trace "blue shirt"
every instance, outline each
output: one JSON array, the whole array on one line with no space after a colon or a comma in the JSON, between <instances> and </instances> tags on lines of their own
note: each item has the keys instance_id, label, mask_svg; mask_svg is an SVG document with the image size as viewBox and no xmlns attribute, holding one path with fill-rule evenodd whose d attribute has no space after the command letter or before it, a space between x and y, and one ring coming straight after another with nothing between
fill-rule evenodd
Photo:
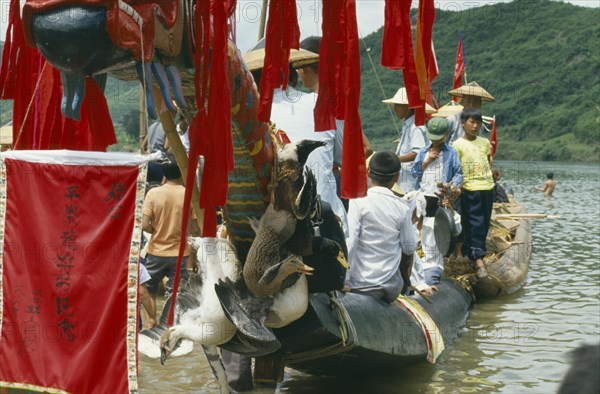
<instances>
[{"instance_id":1,"label":"blue shirt","mask_svg":"<svg viewBox=\"0 0 600 394\"><path fill-rule=\"evenodd\" d=\"M442 146L443 156L443 160L442 179L445 184L451 182L455 188L462 186L463 180L463 173L459 156L455 148L451 147L447 142ZM414 161L412 169L412 173L416 180L416 189L420 189L423 172L422 165L428 151L431 146L431 143L420 151Z\"/></svg>"}]
</instances>

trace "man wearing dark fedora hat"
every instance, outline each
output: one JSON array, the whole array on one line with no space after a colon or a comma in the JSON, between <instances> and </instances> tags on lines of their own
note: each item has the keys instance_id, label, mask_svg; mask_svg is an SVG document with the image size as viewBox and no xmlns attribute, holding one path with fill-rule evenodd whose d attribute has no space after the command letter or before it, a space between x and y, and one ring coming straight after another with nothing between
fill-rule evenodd
<instances>
[{"instance_id":1,"label":"man wearing dark fedora hat","mask_svg":"<svg viewBox=\"0 0 600 394\"><path fill-rule=\"evenodd\" d=\"M398 180L400 172L400 161L395 153L390 151L381 151L374 154L369 162L368 175L372 182L366 197L351 200L349 211L349 234L348 244L350 268L347 272L346 280L349 291L375 296L389 303L393 302L400 294L405 284L400 268L400 263L407 260L405 256L410 256L415 253L417 241L412 220L413 208L393 193L391 188Z\"/></svg>"}]
</instances>

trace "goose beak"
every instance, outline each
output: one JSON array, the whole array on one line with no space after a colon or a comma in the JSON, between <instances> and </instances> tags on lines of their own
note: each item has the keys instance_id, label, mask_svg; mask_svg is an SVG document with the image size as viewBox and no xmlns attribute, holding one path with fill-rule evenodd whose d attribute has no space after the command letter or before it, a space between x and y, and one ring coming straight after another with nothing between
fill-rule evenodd
<instances>
[{"instance_id":1,"label":"goose beak","mask_svg":"<svg viewBox=\"0 0 600 394\"><path fill-rule=\"evenodd\" d=\"M165 347L162 347L161 350L161 354L160 359L161 365L164 365L166 361L166 360L170 354L170 350L169 352Z\"/></svg>"}]
</instances>

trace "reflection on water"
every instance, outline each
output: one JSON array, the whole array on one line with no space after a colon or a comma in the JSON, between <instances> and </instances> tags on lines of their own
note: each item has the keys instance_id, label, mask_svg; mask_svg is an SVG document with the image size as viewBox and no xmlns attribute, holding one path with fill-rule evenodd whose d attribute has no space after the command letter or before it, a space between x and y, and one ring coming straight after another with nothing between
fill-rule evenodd
<instances>
[{"instance_id":1,"label":"reflection on water","mask_svg":"<svg viewBox=\"0 0 600 394\"><path fill-rule=\"evenodd\" d=\"M277 387L276 391L294 393L323 392L365 392L394 393L399 392L448 393L496 392L509 393L540 393L555 392L568 367L568 352L583 343L596 343L600 338L599 263L600 247L600 169L598 165L525 162L495 162L503 171L503 179L512 185L518 199L530 212L561 215L561 219L538 220L532 221L533 251L528 279L524 288L512 295L482 302L475 306L460 339L442 354L436 365L422 364L383 375L340 379L311 376L287 369L285 381ZM170 360L166 366L161 366L158 361L140 357L140 387L142 392L219 392L202 352L198 350L190 357ZM552 170L557 186L553 198L547 199L533 188L541 185ZM253 393L272 393L274 388L258 387Z\"/></svg>"}]
</instances>

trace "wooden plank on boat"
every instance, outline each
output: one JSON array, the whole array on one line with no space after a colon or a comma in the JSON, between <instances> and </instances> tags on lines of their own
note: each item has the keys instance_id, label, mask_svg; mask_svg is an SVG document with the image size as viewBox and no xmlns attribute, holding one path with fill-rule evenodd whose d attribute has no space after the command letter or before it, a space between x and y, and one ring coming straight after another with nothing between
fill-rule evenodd
<instances>
[{"instance_id":1,"label":"wooden plank on boat","mask_svg":"<svg viewBox=\"0 0 600 394\"><path fill-rule=\"evenodd\" d=\"M518 220L515 220L511 218L498 218L494 216L494 218L498 219L498 223L510 232L512 233L514 231L519 227L520 223Z\"/></svg>"},{"instance_id":2,"label":"wooden plank on boat","mask_svg":"<svg viewBox=\"0 0 600 394\"><path fill-rule=\"evenodd\" d=\"M550 215L546 214L528 213L515 213L511 214L496 214L494 217L499 220L504 219L512 219L516 220L525 219L557 219L561 218L561 215Z\"/></svg>"}]
</instances>

